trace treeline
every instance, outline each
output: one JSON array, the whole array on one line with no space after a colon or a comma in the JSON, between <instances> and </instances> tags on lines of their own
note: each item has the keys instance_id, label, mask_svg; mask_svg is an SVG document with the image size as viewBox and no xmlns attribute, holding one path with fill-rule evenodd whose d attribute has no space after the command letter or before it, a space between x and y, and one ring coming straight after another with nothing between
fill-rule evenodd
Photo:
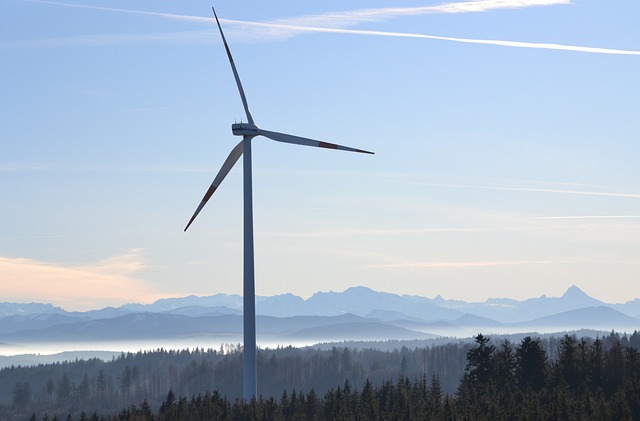
<instances>
[{"instance_id":1,"label":"treeline","mask_svg":"<svg viewBox=\"0 0 640 421\"><path fill-rule=\"evenodd\" d=\"M228 420L492 420L640 420L640 351L625 338L612 333L607 339L588 340L566 335L558 341L557 360L550 360L541 340L527 336L515 345L506 340L494 346L488 337L477 335L474 346L467 351L466 368L455 396L443 393L437 375L428 382L426 376L411 381L405 376L395 382L387 381L376 387L366 380L361 390L355 390L347 380L343 386L328 391L320 400L313 391L306 394L293 392L289 395L285 392L278 401L273 398L244 403L237 400L233 403L217 394L178 399L170 393L155 416L142 408L132 407L104 421L127 420L196 420L205 419Z\"/></svg>"},{"instance_id":2,"label":"treeline","mask_svg":"<svg viewBox=\"0 0 640 421\"><path fill-rule=\"evenodd\" d=\"M108 362L97 359L83 360L26 367L9 367L0 370L0 419L27 419L32 413L71 414L75 417L82 412L108 414L115 409L146 401L150 408L158 409L165 400L169 389L177 396L195 396L215 392L232 400L242 396L242 351L240 346L227 345L222 349L167 350L143 351L135 353L123 353ZM258 394L267 397L279 397L284 390L313 391L320 396L348 380L352 385L362 385L367 379L374 385L380 385L386 380L404 377L439 376L445 393L454 393L464 371L466 354L470 344L452 343L443 345L410 349L405 347L391 351L369 349L333 348L328 350L300 349L289 347L259 350L257 354Z\"/></svg>"},{"instance_id":3,"label":"treeline","mask_svg":"<svg viewBox=\"0 0 640 421\"><path fill-rule=\"evenodd\" d=\"M637 348L640 335L622 336L613 333L602 339L580 339L567 335L560 339L548 341L527 337L515 344L505 340L495 344L487 337L478 335L473 346L459 344L385 352L344 348L325 351L284 348L259 352L260 398L248 403L240 401L241 352L191 351L124 354L101 367L98 372L108 378L105 368L125 364L115 379L121 382L118 387L101 390L88 374L82 376L79 383L72 381L68 369L51 394L45 383L44 393L30 394L27 380L14 383L11 402L0 408L0 419L44 419L101 420L290 419L533 419L640 419L640 354ZM135 390L146 390L140 363L155 353L165 357L166 371L174 372L160 400L152 400ZM456 371L455 361L460 357L455 387L445 388L443 379ZM12 368L6 372L24 372L48 367ZM203 391L193 391L200 381L209 385ZM90 363L79 361L67 364L67 368ZM207 354L218 358L217 363L208 363ZM70 393L66 400L59 396L60 389ZM128 366L130 383L122 383ZM0 384L5 384L3 369L0 373ZM266 384L270 384L274 391L266 394ZM113 408L127 408L114 415ZM69 388L63 385L65 377L71 383ZM213 371L206 371L209 364L213 365ZM136 376L131 367L139 367Z\"/></svg>"},{"instance_id":4,"label":"treeline","mask_svg":"<svg viewBox=\"0 0 640 421\"><path fill-rule=\"evenodd\" d=\"M565 335L559 342L557 359L550 361L539 339L524 338L517 347L506 341L494 346L488 338L479 334L476 338L476 346L468 351L466 371L456 394L453 419L494 420L524 419L529 420L640 420L640 353L637 347L637 331L633 337L634 347L626 337L621 338L613 333L604 339L589 340L584 338L579 340L574 336Z\"/></svg>"}]
</instances>

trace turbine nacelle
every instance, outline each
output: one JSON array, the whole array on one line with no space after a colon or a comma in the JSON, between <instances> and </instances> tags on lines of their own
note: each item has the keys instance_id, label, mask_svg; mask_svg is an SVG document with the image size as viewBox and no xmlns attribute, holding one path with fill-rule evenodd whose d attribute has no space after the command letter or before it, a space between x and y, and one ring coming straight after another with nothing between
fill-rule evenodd
<instances>
[{"instance_id":1,"label":"turbine nacelle","mask_svg":"<svg viewBox=\"0 0 640 421\"><path fill-rule=\"evenodd\" d=\"M252 198L251 154L251 139L259 135L275 141L291 144L346 151L371 154L372 152L313 139L261 129L256 126L250 112L238 73L215 10L213 10L214 15L232 70L241 99L248 123L238 123L232 124L232 134L244 137L232 150L220 169L184 230L186 231L239 159L243 154L244 222L244 260L243 283L244 349L243 362L243 380L244 388L243 395L245 402L249 402L257 396L256 364L256 340L255 295L253 233Z\"/></svg>"},{"instance_id":2,"label":"turbine nacelle","mask_svg":"<svg viewBox=\"0 0 640 421\"><path fill-rule=\"evenodd\" d=\"M254 124L248 123L233 123L232 126L232 133L237 136L245 136L254 137L259 135L260 131L258 127Z\"/></svg>"},{"instance_id":3,"label":"turbine nacelle","mask_svg":"<svg viewBox=\"0 0 640 421\"><path fill-rule=\"evenodd\" d=\"M250 154L250 139L257 136L263 136L272 140L285 143L315 147L369 154L373 154L373 152L313 139L277 132L261 129L255 125L254 120L250 112L244 91L234 62L220 23L214 9L212 8L221 37L226 50L229 61L243 105L248 122L246 123L236 123L232 124L232 134L238 136L242 136L243 140L238 143L233 149L225 161L184 230L186 231L212 195L226 176L231 170L239 158L245 151ZM245 189L249 190L248 198L250 198L251 183L248 188L245 182ZM247 178L250 178L250 172Z\"/></svg>"}]
</instances>

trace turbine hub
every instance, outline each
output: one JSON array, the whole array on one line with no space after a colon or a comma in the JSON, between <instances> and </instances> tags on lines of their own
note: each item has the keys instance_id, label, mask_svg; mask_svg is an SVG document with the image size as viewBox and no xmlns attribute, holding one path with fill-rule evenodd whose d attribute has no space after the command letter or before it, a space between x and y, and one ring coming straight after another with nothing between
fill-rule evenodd
<instances>
[{"instance_id":1,"label":"turbine hub","mask_svg":"<svg viewBox=\"0 0 640 421\"><path fill-rule=\"evenodd\" d=\"M233 123L232 126L232 133L237 136L249 136L253 137L259 135L259 131L258 127L254 124L248 123Z\"/></svg>"}]
</instances>

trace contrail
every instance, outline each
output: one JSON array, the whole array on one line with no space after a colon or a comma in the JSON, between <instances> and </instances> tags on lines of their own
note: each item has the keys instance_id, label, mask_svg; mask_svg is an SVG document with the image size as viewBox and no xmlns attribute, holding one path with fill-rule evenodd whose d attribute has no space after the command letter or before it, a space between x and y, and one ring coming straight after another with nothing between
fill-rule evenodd
<instances>
[{"instance_id":1,"label":"contrail","mask_svg":"<svg viewBox=\"0 0 640 421\"><path fill-rule=\"evenodd\" d=\"M51 168L51 165L47 163L35 162L8 162L6 163L0 163L0 173L7 172L17 172L39 170L46 170Z\"/></svg>"},{"instance_id":2,"label":"contrail","mask_svg":"<svg viewBox=\"0 0 640 421\"><path fill-rule=\"evenodd\" d=\"M303 16L296 18L281 19L270 22L274 24L300 26L329 26L333 28L353 26L363 22L373 22L403 16L414 16L428 14L442 14L477 13L503 9L517 9L540 6L548 6L564 4L571 4L571 0L476 0L474 1L445 3L432 6L358 9L350 11L332 12ZM183 20L199 22L212 22L214 18L196 16L135 10L44 0L23 0L28 2L97 10L125 13L140 14L162 17L177 20ZM221 23L228 20L220 19Z\"/></svg>"},{"instance_id":3,"label":"contrail","mask_svg":"<svg viewBox=\"0 0 640 421\"><path fill-rule=\"evenodd\" d=\"M623 50L606 48L578 46L550 43L541 43L484 39L475 39L448 37L421 34L365 30L358 30L331 28L323 28L286 25L267 23L251 22L231 20L227 20L228 23L233 23L241 25L249 25L280 28L285 28L309 32L337 33L359 35L391 37L416 38L449 41L463 43L480 44L522 48L539 49L556 50L603 54L628 55L640 55L640 51L632 50Z\"/></svg>"},{"instance_id":4,"label":"contrail","mask_svg":"<svg viewBox=\"0 0 640 421\"><path fill-rule=\"evenodd\" d=\"M200 22L208 23L215 22L213 18L188 15L171 14L167 13L145 11L129 9L124 9L89 5L70 3L42 0L23 0L30 3L36 3L45 4L75 8L98 10L123 13L154 16L178 20Z\"/></svg>"},{"instance_id":5,"label":"contrail","mask_svg":"<svg viewBox=\"0 0 640 421\"><path fill-rule=\"evenodd\" d=\"M395 263L389 264L378 264L370 265L367 267L376 268L396 268L419 269L458 269L484 267L514 266L527 265L544 265L562 263L573 263L580 262L577 260L514 260L512 261L506 260L500 261L481 261L459 262L446 261L434 262Z\"/></svg>"},{"instance_id":6,"label":"contrail","mask_svg":"<svg viewBox=\"0 0 640 421\"><path fill-rule=\"evenodd\" d=\"M535 217L532 219L553 220L586 219L631 219L640 218L640 215L585 215L583 216L553 216Z\"/></svg>"},{"instance_id":7,"label":"contrail","mask_svg":"<svg viewBox=\"0 0 640 421\"><path fill-rule=\"evenodd\" d=\"M339 13L332 13L268 22L254 22L226 19L219 19L225 23L245 27L268 29L277 31L262 31L259 38L262 42L267 38L283 39L302 33L332 33L373 36L427 39L463 43L501 46L507 47L567 51L597 54L622 55L640 55L640 51L570 45L551 43L543 43L487 39L476 39L440 36L423 34L366 30L347 29L343 26L351 26L364 22L372 22L399 16L416 15L431 13L455 13L484 12L492 10L507 9L564 4L571 4L570 0L531 0L527 1L507 0L486 0L455 3L446 3L441 5L409 8L366 9ZM213 22L212 18L204 17L124 9L40 0L24 0L30 2L89 9L154 16L178 20L208 23ZM305 26L312 22L326 24L332 27ZM153 35L138 35L149 40L154 40ZM156 40L164 40L160 35ZM256 40L256 33L252 36ZM129 35L130 39L136 35ZM245 32L243 35L252 35Z\"/></svg>"},{"instance_id":8,"label":"contrail","mask_svg":"<svg viewBox=\"0 0 640 421\"><path fill-rule=\"evenodd\" d=\"M379 8L361 9L348 11L332 12L286 19L280 19L269 22L275 24L311 27L340 28L357 25L364 22L373 22L406 16L417 16L431 14L480 13L503 9L519 9L540 6L549 6L563 4L571 4L571 0L477 0L462 2L453 2L430 6L408 7Z\"/></svg>"},{"instance_id":9,"label":"contrail","mask_svg":"<svg viewBox=\"0 0 640 421\"><path fill-rule=\"evenodd\" d=\"M139 34L109 34L87 35L80 35L42 39L7 41L0 41L0 48L33 47L44 47L87 46L95 47L102 46L111 46L120 44L129 45L136 43L147 43L151 42L171 44L212 44L212 34L215 34L213 30L204 30L202 31L193 31L171 32Z\"/></svg>"},{"instance_id":10,"label":"contrail","mask_svg":"<svg viewBox=\"0 0 640 421\"><path fill-rule=\"evenodd\" d=\"M551 193L579 195L598 196L615 197L628 198L640 198L640 194L634 193L620 193L612 192L590 191L571 190L561 189L530 188L514 187L499 187L489 186L467 185L448 184L430 183L418 183L421 185L436 187L458 188L465 189L473 189L490 190L505 191L528 192Z\"/></svg>"},{"instance_id":11,"label":"contrail","mask_svg":"<svg viewBox=\"0 0 640 421\"><path fill-rule=\"evenodd\" d=\"M576 258L576 259L533 260L511 260L477 261L463 261L459 262L453 261L417 262L379 264L367 265L368 268L389 269L455 269L500 267L507 266L538 265L575 264L629 264L636 265L640 264L638 261L624 261Z\"/></svg>"}]
</instances>

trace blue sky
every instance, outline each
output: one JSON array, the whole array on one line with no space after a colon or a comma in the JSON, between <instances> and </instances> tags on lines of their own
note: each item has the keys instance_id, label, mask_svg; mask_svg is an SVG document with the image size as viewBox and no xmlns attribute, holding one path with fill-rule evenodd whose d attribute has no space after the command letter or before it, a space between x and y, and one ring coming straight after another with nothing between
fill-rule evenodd
<instances>
[{"instance_id":1,"label":"blue sky","mask_svg":"<svg viewBox=\"0 0 640 421\"><path fill-rule=\"evenodd\" d=\"M282 1L276 4L246 0L216 3L254 117L259 127L376 151L373 156L286 145L258 137L254 142L254 207L256 239L256 290L259 295L290 293L306 297L317 291L342 290L359 284L387 292L478 301L493 297L525 298L542 294L559 295L572 284L605 301L621 302L640 297L640 194L639 137L640 5L636 1L552 0L317 2ZM241 163L233 170L186 234L182 230L227 155L239 139L232 136L229 125L245 116L208 2L98 1L75 2L4 0L0 3L0 145L0 301L47 301L68 309L86 309L188 294L242 293L242 200Z\"/></svg>"}]
</instances>

